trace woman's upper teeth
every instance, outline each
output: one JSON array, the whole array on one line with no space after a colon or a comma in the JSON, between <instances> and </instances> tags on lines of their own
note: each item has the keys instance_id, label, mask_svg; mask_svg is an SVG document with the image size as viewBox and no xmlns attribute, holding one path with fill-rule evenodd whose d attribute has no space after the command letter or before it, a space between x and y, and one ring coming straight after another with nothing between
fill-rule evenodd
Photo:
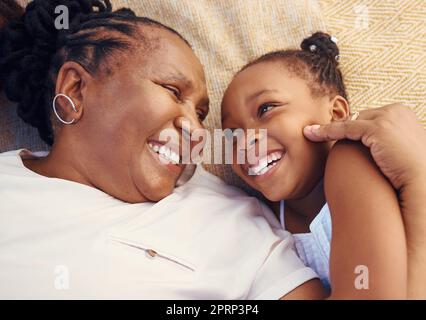
<instances>
[{"instance_id":1,"label":"woman's upper teeth","mask_svg":"<svg viewBox=\"0 0 426 320\"><path fill-rule=\"evenodd\" d=\"M159 154L163 157L175 164L178 164L180 161L180 156L170 148L164 145L159 146L159 145L151 143L148 143L149 147L155 152Z\"/></svg>"},{"instance_id":2,"label":"woman's upper teeth","mask_svg":"<svg viewBox=\"0 0 426 320\"><path fill-rule=\"evenodd\" d=\"M261 175L267 172L271 168L276 164L269 165L273 162L281 159L283 154L283 151L276 151L272 153L271 153L266 156L259 159L258 164L254 166L248 168L248 174L251 175Z\"/></svg>"}]
</instances>

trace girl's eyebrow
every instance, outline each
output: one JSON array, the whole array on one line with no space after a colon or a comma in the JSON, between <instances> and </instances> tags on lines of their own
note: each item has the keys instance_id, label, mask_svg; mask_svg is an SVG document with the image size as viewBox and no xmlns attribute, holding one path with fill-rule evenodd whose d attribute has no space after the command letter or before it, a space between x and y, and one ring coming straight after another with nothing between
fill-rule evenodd
<instances>
[{"instance_id":1,"label":"girl's eyebrow","mask_svg":"<svg viewBox=\"0 0 426 320\"><path fill-rule=\"evenodd\" d=\"M246 99L245 102L246 104L259 96L265 93L277 93L278 91L279 90L271 89L263 89L249 95Z\"/></svg>"},{"instance_id":2,"label":"girl's eyebrow","mask_svg":"<svg viewBox=\"0 0 426 320\"><path fill-rule=\"evenodd\" d=\"M221 123L223 123L225 119L227 119L229 116L227 112L223 112L222 110L221 115Z\"/></svg>"}]
</instances>

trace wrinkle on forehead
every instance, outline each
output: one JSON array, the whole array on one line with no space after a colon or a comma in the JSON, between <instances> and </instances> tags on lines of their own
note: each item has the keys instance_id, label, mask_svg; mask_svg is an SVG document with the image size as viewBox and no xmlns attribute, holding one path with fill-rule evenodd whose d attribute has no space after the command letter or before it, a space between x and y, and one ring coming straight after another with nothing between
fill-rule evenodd
<instances>
[{"instance_id":1,"label":"wrinkle on forehead","mask_svg":"<svg viewBox=\"0 0 426 320\"><path fill-rule=\"evenodd\" d=\"M153 27L143 26L141 29L141 44L134 47L131 52L120 53L121 58L114 61L115 65L111 66L115 72L122 72L127 74L133 80L138 82L144 79L151 78L160 80L171 84L178 83L183 89L187 89L196 92L200 92L204 104L208 104L207 90L204 70L200 62L191 48L181 39L176 35L169 33L168 31Z\"/></svg>"}]
</instances>

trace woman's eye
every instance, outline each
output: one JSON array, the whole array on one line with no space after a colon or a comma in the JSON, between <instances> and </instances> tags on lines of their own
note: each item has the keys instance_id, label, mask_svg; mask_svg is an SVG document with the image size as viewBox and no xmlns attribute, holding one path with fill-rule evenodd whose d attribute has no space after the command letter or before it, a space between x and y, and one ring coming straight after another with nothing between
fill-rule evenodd
<instances>
[{"instance_id":1,"label":"woman's eye","mask_svg":"<svg viewBox=\"0 0 426 320\"><path fill-rule=\"evenodd\" d=\"M262 115L270 110L275 107L274 105L270 104L262 104L258 109L257 115L259 116L257 117L261 117Z\"/></svg>"},{"instance_id":2,"label":"woman's eye","mask_svg":"<svg viewBox=\"0 0 426 320\"><path fill-rule=\"evenodd\" d=\"M206 114L202 111L198 111L200 112L197 112L198 117L201 122L205 120L206 116Z\"/></svg>"},{"instance_id":3,"label":"woman's eye","mask_svg":"<svg viewBox=\"0 0 426 320\"><path fill-rule=\"evenodd\" d=\"M163 85L164 88L168 90L176 96L176 98L180 99L181 98L181 94L179 90L177 88L167 85Z\"/></svg>"}]
</instances>

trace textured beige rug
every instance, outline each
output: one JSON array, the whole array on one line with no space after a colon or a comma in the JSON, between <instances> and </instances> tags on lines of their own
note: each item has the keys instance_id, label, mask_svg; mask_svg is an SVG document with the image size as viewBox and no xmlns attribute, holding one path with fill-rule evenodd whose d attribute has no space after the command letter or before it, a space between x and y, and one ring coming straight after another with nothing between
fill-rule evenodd
<instances>
[{"instance_id":1,"label":"textured beige rug","mask_svg":"<svg viewBox=\"0 0 426 320\"><path fill-rule=\"evenodd\" d=\"M136 0L117 0L113 2L115 8L126 6L135 10L138 14L158 20L174 28L183 34L189 41L205 66L211 103L211 113L205 122L209 129L220 128L220 110L219 106L222 94L232 75L249 60L261 54L275 49L298 46L302 39L316 30L324 30L337 36L341 50L341 62L345 74L351 105L354 110L375 107L399 101L411 106L426 127L425 103L426 93L426 36L425 32L426 6L425 0L399 0L371 1L352 0L346 1L318 0L166 0L144 1ZM30 147L39 145L29 129L23 129L9 110L8 119L0 118L0 151L20 146ZM232 184L243 186L241 181L231 173L230 169L223 166L207 165L207 169ZM17 136L12 137L12 132L18 132Z\"/></svg>"},{"instance_id":2,"label":"textured beige rug","mask_svg":"<svg viewBox=\"0 0 426 320\"><path fill-rule=\"evenodd\" d=\"M248 61L265 52L289 46L297 46L305 36L313 31L325 28L324 20L321 16L319 2L313 1L275 0L271 1L257 0L203 0L199 1L189 0L164 0L143 2L136 0L122 0L113 2L118 7L122 5L128 5L138 13L159 20L181 32L190 42L205 67L211 104L211 112L206 121L206 125L209 129L220 128L220 102L224 91L234 73ZM244 186L238 177L233 174L228 166L205 164L208 170L234 185Z\"/></svg>"},{"instance_id":3,"label":"textured beige rug","mask_svg":"<svg viewBox=\"0 0 426 320\"><path fill-rule=\"evenodd\" d=\"M319 0L322 14L327 26L327 30L338 37L341 51L341 61L344 72L352 107L358 109L372 108L395 102L402 102L413 109L426 128L426 0L371 0L367 1L353 0Z\"/></svg>"}]
</instances>

